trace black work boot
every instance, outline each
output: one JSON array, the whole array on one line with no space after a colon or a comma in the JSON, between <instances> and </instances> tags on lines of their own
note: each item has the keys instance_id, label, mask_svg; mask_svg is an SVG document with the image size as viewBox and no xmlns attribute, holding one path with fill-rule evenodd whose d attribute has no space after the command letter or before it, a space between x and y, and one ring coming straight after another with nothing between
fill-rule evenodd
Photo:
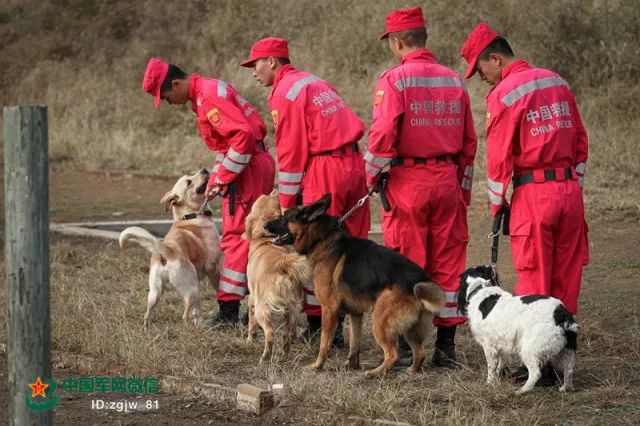
<instances>
[{"instance_id":1,"label":"black work boot","mask_svg":"<svg viewBox=\"0 0 640 426\"><path fill-rule=\"evenodd\" d=\"M343 325L345 317L345 314L340 314L334 337L332 344L333 347L341 349L345 348L344 329Z\"/></svg>"},{"instance_id":2,"label":"black work boot","mask_svg":"<svg viewBox=\"0 0 640 426\"><path fill-rule=\"evenodd\" d=\"M238 321L240 303L239 301L223 302L219 301L219 312L217 316L210 317L203 322L206 327L214 329L222 327L231 327L236 325Z\"/></svg>"},{"instance_id":3,"label":"black work boot","mask_svg":"<svg viewBox=\"0 0 640 426\"><path fill-rule=\"evenodd\" d=\"M435 343L435 350L432 358L432 362L436 367L454 368L457 366L455 350L455 344L454 340L455 336L456 326L450 327L443 327L439 326L437 329L437 339Z\"/></svg>"},{"instance_id":4,"label":"black work boot","mask_svg":"<svg viewBox=\"0 0 640 426\"><path fill-rule=\"evenodd\" d=\"M553 366L552 367L550 363L546 363L541 369L541 376L537 383L536 382L536 387L548 387L556 385L562 378L560 375L563 374L557 372Z\"/></svg>"},{"instance_id":5,"label":"black work boot","mask_svg":"<svg viewBox=\"0 0 640 426\"><path fill-rule=\"evenodd\" d=\"M321 324L322 324L320 316L307 316L308 326L307 330L304 333L303 338L306 342L310 342L314 340L319 339L321 334ZM343 329L344 315L340 315L339 318L338 323L332 344L335 348L345 348L345 342L343 334Z\"/></svg>"},{"instance_id":6,"label":"black work boot","mask_svg":"<svg viewBox=\"0 0 640 426\"><path fill-rule=\"evenodd\" d=\"M413 362L413 356L411 348L403 336L400 336L398 342L397 348L398 352L398 359L393 366L394 370L399 370L411 366Z\"/></svg>"},{"instance_id":7,"label":"black work boot","mask_svg":"<svg viewBox=\"0 0 640 426\"><path fill-rule=\"evenodd\" d=\"M303 335L303 340L306 342L310 342L315 339L319 338L321 333L321 316L311 316L307 315L308 326Z\"/></svg>"}]
</instances>

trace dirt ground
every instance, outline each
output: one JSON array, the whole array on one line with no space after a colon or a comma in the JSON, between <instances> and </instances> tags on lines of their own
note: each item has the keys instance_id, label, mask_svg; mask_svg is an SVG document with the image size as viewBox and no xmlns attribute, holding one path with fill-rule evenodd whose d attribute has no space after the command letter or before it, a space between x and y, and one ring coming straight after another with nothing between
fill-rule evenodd
<instances>
[{"instance_id":1,"label":"dirt ground","mask_svg":"<svg viewBox=\"0 0 640 426\"><path fill-rule=\"evenodd\" d=\"M141 336L141 321L146 294L147 254L142 250L134 250L124 257L112 241L52 235L52 345L56 353L71 353L90 357L100 362L93 372L82 374L62 368L53 369L55 377L143 374L168 374L201 379L232 387L243 382L264 386L275 381L285 382L289 404L260 417L239 412L229 404L189 396L160 393L152 397L160 402L158 411L121 413L91 410L91 400L102 397L96 394L65 397L53 413L57 424L355 424L347 415L418 423L473 424L640 424L640 288L636 282L640 267L640 255L636 252L640 234L638 224L613 217L607 222L590 220L591 264L585 269L580 316L579 356L575 380L577 391L563 396L555 389L541 389L521 398L512 395L515 384L504 381L494 389L484 384L485 367L483 356L464 326L458 336L458 355L467 367L454 372L436 370L426 365L424 374L412 378L398 372L379 380L364 380L360 372L340 373L334 368L347 354L343 349L333 354L324 373L303 372L300 366L312 361L316 348L301 344L294 345L294 360L257 367L262 342L246 344L242 328L215 336L179 323L180 307L175 292L169 292L157 312L150 337ZM53 169L51 175L51 221L62 222L105 219L166 218L158 201L172 185L174 177L143 177L115 173L110 175ZM486 237L490 226L484 195L477 189L469 216L470 237L468 264L487 263L491 246ZM500 270L507 289L511 289L515 278L509 258L509 241L501 241ZM365 368L375 365L381 355L367 328L362 360ZM0 353L0 406L8 407L6 357ZM4 285L0 290L0 343L6 343ZM206 288L204 309L214 311L213 290ZM7 410L0 410L0 423L7 423ZM319 417L319 411L336 413L333 417ZM429 352L432 336L425 342Z\"/></svg>"}]
</instances>

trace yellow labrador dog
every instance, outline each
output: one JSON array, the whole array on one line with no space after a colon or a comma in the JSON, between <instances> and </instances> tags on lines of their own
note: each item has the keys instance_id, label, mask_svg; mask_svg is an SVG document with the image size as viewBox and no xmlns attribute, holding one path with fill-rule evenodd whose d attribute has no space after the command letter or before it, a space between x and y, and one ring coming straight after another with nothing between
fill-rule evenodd
<instances>
[{"instance_id":1,"label":"yellow labrador dog","mask_svg":"<svg viewBox=\"0 0 640 426\"><path fill-rule=\"evenodd\" d=\"M282 216L277 194L274 190L270 195L261 195L253 205L245 223L245 231L242 238L250 241L250 248L247 275L250 292L248 300L249 324L248 342L252 342L256 335L256 323L261 326L265 334L265 344L260 363L271 356L274 342L274 330L282 329L284 354L289 352L292 337L294 337L301 311L303 286L311 281L312 273L305 257L295 253L290 247L272 244L273 236L264 229L264 223Z\"/></svg>"},{"instance_id":2,"label":"yellow labrador dog","mask_svg":"<svg viewBox=\"0 0 640 426\"><path fill-rule=\"evenodd\" d=\"M174 222L164 239L157 238L141 227L128 227L120 234L119 243L122 250L126 249L129 242L134 242L145 248L151 253L149 279L149 291L146 312L144 316L144 328L148 329L151 312L165 289L170 283L184 300L183 320L192 319L197 326L199 319L200 290L199 283L207 276L212 285L217 287L219 278L219 265L221 256L220 239L208 206L202 209L205 199L205 191L210 173L204 168L192 176L184 176L179 179L171 190L162 197L161 202L167 211L172 210Z\"/></svg>"}]
</instances>

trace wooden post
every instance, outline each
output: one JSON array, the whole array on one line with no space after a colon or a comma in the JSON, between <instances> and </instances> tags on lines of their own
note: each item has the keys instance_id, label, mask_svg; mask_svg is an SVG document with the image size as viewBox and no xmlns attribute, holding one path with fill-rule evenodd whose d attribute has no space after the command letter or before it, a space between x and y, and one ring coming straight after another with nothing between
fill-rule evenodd
<instances>
[{"instance_id":1,"label":"wooden post","mask_svg":"<svg viewBox=\"0 0 640 426\"><path fill-rule=\"evenodd\" d=\"M46 106L13 106L4 108L5 227L5 274L7 309L8 347L9 416L11 425L50 425L52 421L52 410L38 411L26 407L26 393L30 398L32 390L28 385L34 383L38 376L43 383L51 377L50 350L51 331L50 326L49 250L49 190L48 167L48 127Z\"/></svg>"}]
</instances>

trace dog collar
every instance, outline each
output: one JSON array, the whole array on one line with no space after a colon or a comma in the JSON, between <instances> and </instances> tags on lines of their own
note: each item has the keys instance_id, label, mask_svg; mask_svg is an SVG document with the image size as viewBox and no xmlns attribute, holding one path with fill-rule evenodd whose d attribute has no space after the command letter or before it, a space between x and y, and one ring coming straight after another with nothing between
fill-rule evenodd
<instances>
[{"instance_id":1,"label":"dog collar","mask_svg":"<svg viewBox=\"0 0 640 426\"><path fill-rule=\"evenodd\" d=\"M478 284L478 286L469 293L466 298L468 302L477 292L478 292L482 289L485 288L482 284Z\"/></svg>"},{"instance_id":2,"label":"dog collar","mask_svg":"<svg viewBox=\"0 0 640 426\"><path fill-rule=\"evenodd\" d=\"M199 214L194 212L183 216L182 219L183 220L189 220L197 218L199 215ZM203 215L211 217L213 215L212 211L208 210L207 210L202 213L202 215Z\"/></svg>"}]
</instances>

